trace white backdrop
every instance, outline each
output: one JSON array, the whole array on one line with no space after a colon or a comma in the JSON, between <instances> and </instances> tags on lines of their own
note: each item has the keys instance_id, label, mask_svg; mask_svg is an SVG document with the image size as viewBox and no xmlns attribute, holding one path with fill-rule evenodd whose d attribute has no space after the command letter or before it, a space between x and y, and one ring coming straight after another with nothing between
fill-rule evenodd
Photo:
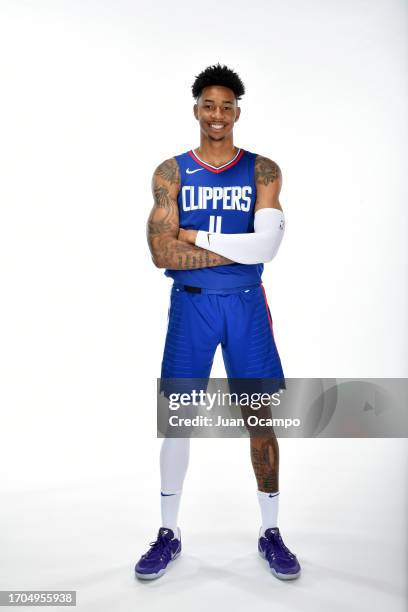
<instances>
[{"instance_id":1,"label":"white backdrop","mask_svg":"<svg viewBox=\"0 0 408 612\"><path fill-rule=\"evenodd\" d=\"M155 438L155 377L159 375L165 333L170 281L152 265L145 238L146 219L151 206L150 178L158 162L199 144L198 126L192 115L191 82L203 68L220 60L239 72L247 88L235 134L236 145L275 159L282 169L284 183L281 200L287 221L286 235L277 258L265 268L264 281L274 321L274 332L287 377L402 377L408 375L408 307L407 184L404 172L407 154L407 4L402 0L309 0L202 3L154 1L150 4L118 0L25 1L3 0L0 6L0 120L1 458L4 518L6 527L23 499L27 513L9 529L9 548L3 548L13 588L29 588L17 580L19 564L12 533L17 532L42 500L47 514L44 492L75 490L79 506L87 505L80 492L119 486L128 519L123 537L136 559L158 527L158 442ZM338 491L335 475L344 468L348 476L341 484L353 495L363 490L367 513L379 490L393 502L395 524L406 530L401 518L406 447L405 441L281 441L282 522L302 533L294 506L301 512L303 498L317 525L324 519L320 494L320 465L333 474L325 490L334 504ZM258 519L246 441L217 441L196 443L188 483L190 494L206 491L206 505L194 508L196 523L209 511L221 484L212 477L222 466L225 513L233 490L243 508L248 508L250 533L256 534ZM212 375L224 376L222 361L218 352ZM32 588L49 588L47 580L32 580ZM231 525L226 516L215 522L221 531ZM387 521L376 504L373 521ZM101 605L90 597L87 610Z\"/></svg>"}]
</instances>

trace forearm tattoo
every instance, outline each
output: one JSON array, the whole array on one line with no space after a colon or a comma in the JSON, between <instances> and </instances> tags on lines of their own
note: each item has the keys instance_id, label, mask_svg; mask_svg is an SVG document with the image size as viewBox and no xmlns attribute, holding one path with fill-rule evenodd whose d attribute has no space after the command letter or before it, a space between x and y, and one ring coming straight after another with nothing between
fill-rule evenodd
<instances>
[{"instance_id":1,"label":"forearm tattoo","mask_svg":"<svg viewBox=\"0 0 408 612\"><path fill-rule=\"evenodd\" d=\"M255 161L255 178L256 182L262 184L266 186L270 183L280 178L281 176L281 172L279 166L273 161L269 159L262 156L258 155Z\"/></svg>"},{"instance_id":2,"label":"forearm tattoo","mask_svg":"<svg viewBox=\"0 0 408 612\"><path fill-rule=\"evenodd\" d=\"M177 200L177 195L180 184L179 168L176 160L172 158L162 163L156 170L153 177L152 186L154 205L147 224L147 235L149 247L153 258L157 265L170 269L197 269L235 263L228 259L212 252L178 240L179 224L179 218Z\"/></svg>"},{"instance_id":3,"label":"forearm tattoo","mask_svg":"<svg viewBox=\"0 0 408 612\"><path fill-rule=\"evenodd\" d=\"M258 491L271 492L277 492L279 489L279 447L276 437L272 436L269 438L250 438L251 459L258 486Z\"/></svg>"}]
</instances>

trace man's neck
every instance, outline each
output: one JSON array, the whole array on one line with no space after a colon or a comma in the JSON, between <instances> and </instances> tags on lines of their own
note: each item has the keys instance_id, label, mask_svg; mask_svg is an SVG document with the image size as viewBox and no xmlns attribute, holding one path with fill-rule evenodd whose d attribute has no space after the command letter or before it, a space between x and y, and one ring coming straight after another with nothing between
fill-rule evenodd
<instances>
[{"instance_id":1,"label":"man's neck","mask_svg":"<svg viewBox=\"0 0 408 612\"><path fill-rule=\"evenodd\" d=\"M194 150L198 157L209 164L215 166L220 166L229 162L238 153L238 148L234 146L232 138L230 139L224 139L220 141L210 140L206 138L200 138L200 146Z\"/></svg>"}]
</instances>

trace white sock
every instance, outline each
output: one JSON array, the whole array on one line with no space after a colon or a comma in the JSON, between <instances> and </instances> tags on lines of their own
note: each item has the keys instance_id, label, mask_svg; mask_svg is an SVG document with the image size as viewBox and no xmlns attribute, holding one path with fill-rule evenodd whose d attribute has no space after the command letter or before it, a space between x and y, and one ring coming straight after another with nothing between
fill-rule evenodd
<instances>
[{"instance_id":1,"label":"white sock","mask_svg":"<svg viewBox=\"0 0 408 612\"><path fill-rule=\"evenodd\" d=\"M165 438L162 443L160 455L161 491L161 506L162 526L171 529L177 538L178 530L178 525L177 521L183 485L189 461L190 438Z\"/></svg>"},{"instance_id":2,"label":"white sock","mask_svg":"<svg viewBox=\"0 0 408 612\"><path fill-rule=\"evenodd\" d=\"M177 520L180 503L181 499L181 495L182 491L178 491L173 493L168 493L161 491L161 513L162 521L161 526L172 530L176 538L177 537L178 531Z\"/></svg>"},{"instance_id":3,"label":"white sock","mask_svg":"<svg viewBox=\"0 0 408 612\"><path fill-rule=\"evenodd\" d=\"M260 532L260 536L263 536L267 528L277 527L278 510L279 500L279 492L269 493L257 490L257 493L261 512L262 520L262 524Z\"/></svg>"}]
</instances>

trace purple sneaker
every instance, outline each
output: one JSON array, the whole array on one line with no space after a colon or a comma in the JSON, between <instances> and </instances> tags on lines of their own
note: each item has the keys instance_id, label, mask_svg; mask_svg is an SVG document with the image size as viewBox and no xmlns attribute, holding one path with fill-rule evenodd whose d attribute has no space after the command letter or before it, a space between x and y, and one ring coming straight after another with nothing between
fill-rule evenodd
<instances>
[{"instance_id":1,"label":"purple sneaker","mask_svg":"<svg viewBox=\"0 0 408 612\"><path fill-rule=\"evenodd\" d=\"M158 578L164 574L169 563L175 559L181 553L181 534L178 528L178 538L175 537L172 530L164 527L160 527L156 541L150 543L150 548L139 560L135 567L135 573L138 578L148 580L153 580Z\"/></svg>"},{"instance_id":2,"label":"purple sneaker","mask_svg":"<svg viewBox=\"0 0 408 612\"><path fill-rule=\"evenodd\" d=\"M285 545L280 534L279 528L270 528L265 531L265 535L260 537L258 543L258 548L260 556L268 562L271 572L278 578L284 580L296 579L301 574L301 569L296 557Z\"/></svg>"}]
</instances>

